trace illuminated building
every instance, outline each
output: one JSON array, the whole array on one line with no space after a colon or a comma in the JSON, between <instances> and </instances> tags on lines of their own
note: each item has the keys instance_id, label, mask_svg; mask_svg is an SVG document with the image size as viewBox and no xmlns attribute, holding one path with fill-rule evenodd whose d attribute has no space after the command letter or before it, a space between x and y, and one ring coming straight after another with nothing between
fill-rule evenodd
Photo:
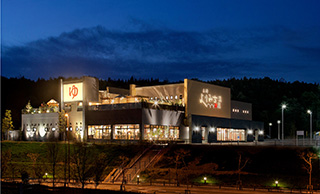
<instances>
[{"instance_id":1,"label":"illuminated building","mask_svg":"<svg viewBox=\"0 0 320 194\"><path fill-rule=\"evenodd\" d=\"M61 82L61 107L68 115L67 128L74 138L83 141L137 141L141 140L160 141L183 141L189 143L208 143L226 141L259 141L263 140L263 122L252 121L252 107L250 103L231 101L230 88L223 87L191 80L185 79L183 83L171 84L155 86L139 87L131 84L128 90L116 88L108 87L104 90L99 90L99 83L96 78L88 77L84 77L79 80ZM22 124L27 134L26 122ZM40 126L34 130L40 130ZM29 121L28 125L33 123ZM23 117L27 117L23 113Z\"/></svg>"}]
</instances>

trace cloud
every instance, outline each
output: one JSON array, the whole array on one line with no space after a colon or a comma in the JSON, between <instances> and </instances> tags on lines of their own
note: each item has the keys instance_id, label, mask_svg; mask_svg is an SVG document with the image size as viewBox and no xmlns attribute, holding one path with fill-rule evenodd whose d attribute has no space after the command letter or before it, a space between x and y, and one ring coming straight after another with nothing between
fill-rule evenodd
<instances>
[{"instance_id":1,"label":"cloud","mask_svg":"<svg viewBox=\"0 0 320 194\"><path fill-rule=\"evenodd\" d=\"M139 78L156 78L173 80L181 80L185 78L195 78L211 80L232 77L241 77L245 76L262 77L267 76L276 78L284 77L288 80L298 80L314 82L320 80L316 77L317 71L311 76L307 71L308 77L303 77L303 61L307 59L311 66L319 65L319 54L320 44L313 44L311 50L305 43L304 33L278 27L267 29L217 29L205 32L185 32L154 28L144 24L138 31L111 31L101 26L91 28L77 29L71 32L66 32L57 37L52 37L31 42L21 46L4 47L2 51L2 75L7 76L24 76L32 79L65 76L75 76L90 75L102 78L128 78L132 76ZM318 36L319 31L312 31L311 36Z\"/></svg>"}]
</instances>

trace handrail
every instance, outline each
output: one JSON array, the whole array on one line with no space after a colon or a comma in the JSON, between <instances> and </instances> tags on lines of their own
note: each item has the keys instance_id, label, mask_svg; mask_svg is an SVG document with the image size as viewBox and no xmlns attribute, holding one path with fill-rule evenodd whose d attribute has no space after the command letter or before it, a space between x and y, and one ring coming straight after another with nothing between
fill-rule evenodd
<instances>
[{"instance_id":1,"label":"handrail","mask_svg":"<svg viewBox=\"0 0 320 194\"><path fill-rule=\"evenodd\" d=\"M127 167L121 169L119 173L114 177L114 180L117 180L121 174L125 169L129 169L132 168L132 167L145 153L151 149L154 145L151 145L151 146L144 150L144 152L140 155L132 162L130 162L127 166Z\"/></svg>"}]
</instances>

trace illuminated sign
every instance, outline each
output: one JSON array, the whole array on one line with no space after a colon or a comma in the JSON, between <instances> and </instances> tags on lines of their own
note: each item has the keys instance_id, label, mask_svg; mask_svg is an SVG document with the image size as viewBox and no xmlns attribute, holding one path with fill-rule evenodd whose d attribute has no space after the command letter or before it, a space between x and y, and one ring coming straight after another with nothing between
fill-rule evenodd
<instances>
[{"instance_id":1,"label":"illuminated sign","mask_svg":"<svg viewBox=\"0 0 320 194\"><path fill-rule=\"evenodd\" d=\"M76 83L72 84L65 84L64 87L64 102L78 101L82 101L83 99L83 83Z\"/></svg>"},{"instance_id":2,"label":"illuminated sign","mask_svg":"<svg viewBox=\"0 0 320 194\"><path fill-rule=\"evenodd\" d=\"M222 99L222 97L220 96L213 95L209 94L209 89L202 89L202 92L200 96L200 103L204 105L207 108L217 109L221 109Z\"/></svg>"}]
</instances>

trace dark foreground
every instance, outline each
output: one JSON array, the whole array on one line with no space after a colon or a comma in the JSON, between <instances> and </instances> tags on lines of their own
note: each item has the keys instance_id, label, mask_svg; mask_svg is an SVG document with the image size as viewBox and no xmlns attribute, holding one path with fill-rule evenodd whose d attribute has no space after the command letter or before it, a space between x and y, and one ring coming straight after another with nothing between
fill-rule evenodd
<instances>
[{"instance_id":1,"label":"dark foreground","mask_svg":"<svg viewBox=\"0 0 320 194\"><path fill-rule=\"evenodd\" d=\"M135 192L130 192L116 191L110 190L90 189L71 188L65 187L67 188L61 187L56 187L54 188L43 185L35 184L30 184L26 185L21 183L1 182L1 194L32 194L36 193L47 194L103 194L125 194L138 194Z\"/></svg>"},{"instance_id":2,"label":"dark foreground","mask_svg":"<svg viewBox=\"0 0 320 194\"><path fill-rule=\"evenodd\" d=\"M140 193L157 194L165 193L170 194L261 194L284 193L297 193L295 194L307 193L320 194L320 192L315 190L312 192L308 192L305 190L292 190L281 188L276 189L274 188L270 189L260 188L244 188L240 190L234 187L227 187L221 188L208 185L199 187L200 186L188 187L181 185L180 187L172 186L150 185L143 185L129 184L125 186L125 191L119 191L120 187L120 184L116 184L100 185L100 189L94 189L93 185L88 186L92 188L80 189L81 188L60 187L56 187L54 188L43 185L35 184L23 185L22 183L14 182L1 182L1 194L32 194L36 193L53 194L92 194L100 194L104 193L109 194L136 194Z\"/></svg>"}]
</instances>

